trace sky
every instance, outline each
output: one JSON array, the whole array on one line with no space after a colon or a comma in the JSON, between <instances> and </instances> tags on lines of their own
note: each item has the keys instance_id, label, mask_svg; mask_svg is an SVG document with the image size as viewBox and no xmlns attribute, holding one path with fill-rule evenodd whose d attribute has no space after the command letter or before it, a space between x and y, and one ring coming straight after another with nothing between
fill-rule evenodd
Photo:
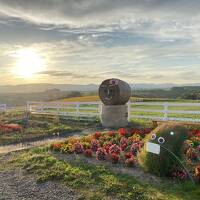
<instances>
[{"instance_id":1,"label":"sky","mask_svg":"<svg viewBox=\"0 0 200 200\"><path fill-rule=\"evenodd\" d=\"M162 83L189 84L200 83L200 0L194 0L79 0L0 0L0 85L12 84L41 83L91 84L90 83L98 84L103 80L109 78L119 78L130 83L151 83L158 84Z\"/></svg>"}]
</instances>

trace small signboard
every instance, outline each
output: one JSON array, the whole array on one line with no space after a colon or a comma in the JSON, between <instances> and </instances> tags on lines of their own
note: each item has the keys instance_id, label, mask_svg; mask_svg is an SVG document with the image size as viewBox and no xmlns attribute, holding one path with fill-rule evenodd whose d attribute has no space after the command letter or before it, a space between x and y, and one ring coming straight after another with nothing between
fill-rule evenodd
<instances>
[{"instance_id":1,"label":"small signboard","mask_svg":"<svg viewBox=\"0 0 200 200\"><path fill-rule=\"evenodd\" d=\"M146 151L152 153L156 154L160 154L160 145L154 143L148 142L146 144Z\"/></svg>"}]
</instances>

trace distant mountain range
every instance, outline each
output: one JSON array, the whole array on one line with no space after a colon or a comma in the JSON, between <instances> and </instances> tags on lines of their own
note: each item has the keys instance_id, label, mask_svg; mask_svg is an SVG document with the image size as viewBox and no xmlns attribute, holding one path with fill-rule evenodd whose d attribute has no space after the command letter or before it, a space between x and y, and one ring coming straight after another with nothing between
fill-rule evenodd
<instances>
[{"instance_id":1,"label":"distant mountain range","mask_svg":"<svg viewBox=\"0 0 200 200\"><path fill-rule=\"evenodd\" d=\"M94 84L83 85L67 84L55 84L43 83L40 83L36 84L31 84L11 85L6 85L0 86L0 92L1 94L10 93L25 93L38 92L42 92L47 90L58 89L62 91L77 91L84 92L97 91L98 89L98 85ZM151 89L169 89L173 87L179 86L183 86L182 85L174 84L167 84L169 83L163 84L156 84L139 83L135 84L130 84L131 88L134 90L139 90L146 89L144 90ZM200 82L199 84L186 84L189 86L200 86Z\"/></svg>"}]
</instances>

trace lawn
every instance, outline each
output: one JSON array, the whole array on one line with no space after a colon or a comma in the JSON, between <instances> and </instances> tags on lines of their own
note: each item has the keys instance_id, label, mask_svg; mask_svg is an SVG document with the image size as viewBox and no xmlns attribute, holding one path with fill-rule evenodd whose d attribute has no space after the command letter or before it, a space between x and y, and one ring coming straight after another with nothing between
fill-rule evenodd
<instances>
[{"instance_id":1,"label":"lawn","mask_svg":"<svg viewBox=\"0 0 200 200\"><path fill-rule=\"evenodd\" d=\"M38 182L44 182L50 180L56 181L61 183L76 190L78 194L82 194L80 199L95 200L127 199L144 200L198 200L200 193L200 187L192 185L190 182L186 182L182 183L178 182L162 180L156 184L152 184L137 180L131 175L124 173L118 173L109 167L106 167L100 163L93 165L83 160L81 156L77 155L74 159L61 159L56 156L56 154L51 152L48 147L40 147L17 153L12 153L12 158L8 159L6 163L0 165L0 170L7 170L15 168L23 168L27 174L33 174L37 178Z\"/></svg>"}]
</instances>

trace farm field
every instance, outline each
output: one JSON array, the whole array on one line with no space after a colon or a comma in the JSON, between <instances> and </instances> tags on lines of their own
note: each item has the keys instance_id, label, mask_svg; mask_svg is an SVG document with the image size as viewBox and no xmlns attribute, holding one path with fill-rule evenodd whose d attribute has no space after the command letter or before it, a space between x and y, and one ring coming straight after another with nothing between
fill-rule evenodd
<instances>
[{"instance_id":1,"label":"farm field","mask_svg":"<svg viewBox=\"0 0 200 200\"><path fill-rule=\"evenodd\" d=\"M200 121L200 114L197 112L200 112L200 106L189 106L183 105L182 107L181 104L187 103L197 103L200 101L182 100L177 100L167 99L169 100L163 99L153 99L145 98L141 101L145 103L147 102L152 103L160 103L169 102L168 111L169 109L168 117L173 118L180 118L199 119ZM132 104L131 107L131 116L132 114L131 120L134 120L134 116L141 116L139 117L146 116L150 116L160 118L164 116L164 106L158 105L136 105ZM94 102L99 101L99 100L98 96L84 96L82 97L68 98L60 100L58 101L63 102ZM89 113L87 114L93 113L97 113L98 111L98 105L80 105L80 113ZM66 109L64 108L61 109L62 112L76 112L76 109L75 105L71 105L73 106L68 106ZM131 102L135 102L137 100L136 99L140 101L142 99L134 98L136 97L131 97ZM180 104L179 106L170 106L170 103L175 103ZM181 111L188 111L191 113L178 113ZM139 111L136 109L144 109L148 111ZM89 108L92 107L96 107L96 111ZM177 111L177 113L173 113L171 112L176 111ZM154 110L156 111L151 111Z\"/></svg>"}]
</instances>

